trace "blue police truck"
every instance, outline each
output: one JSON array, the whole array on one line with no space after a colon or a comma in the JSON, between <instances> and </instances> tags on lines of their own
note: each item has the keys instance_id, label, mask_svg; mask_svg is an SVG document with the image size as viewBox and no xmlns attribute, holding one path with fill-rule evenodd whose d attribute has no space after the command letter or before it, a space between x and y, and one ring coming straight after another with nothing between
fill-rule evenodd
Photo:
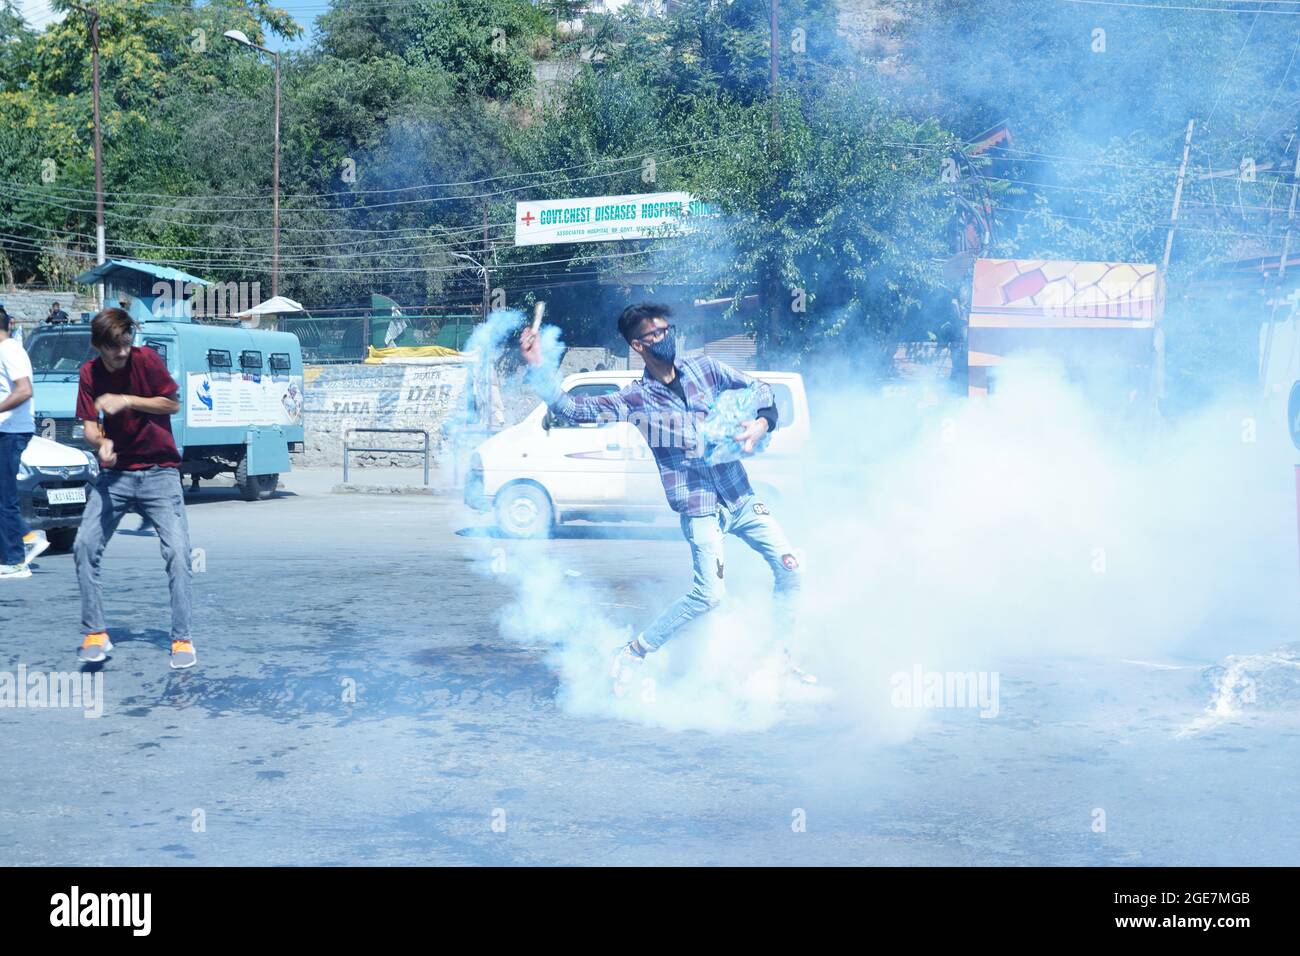
<instances>
[{"instance_id":1,"label":"blue police truck","mask_svg":"<svg viewBox=\"0 0 1300 956\"><path fill-rule=\"evenodd\" d=\"M293 333L194 322L188 294L169 295L168 282L186 290L210 284L169 268L123 260L112 260L77 278L83 284L106 283L106 302L127 301L137 326L133 344L157 350L179 387L180 410L172 417L172 430L183 459L181 469L196 489L200 480L231 471L245 501L268 497L275 490L280 474L290 471L290 452L302 450L304 373L300 343ZM89 314L80 321L40 327L25 342L32 364L37 434L74 447L87 447L76 409L79 368L97 354L90 345Z\"/></svg>"}]
</instances>

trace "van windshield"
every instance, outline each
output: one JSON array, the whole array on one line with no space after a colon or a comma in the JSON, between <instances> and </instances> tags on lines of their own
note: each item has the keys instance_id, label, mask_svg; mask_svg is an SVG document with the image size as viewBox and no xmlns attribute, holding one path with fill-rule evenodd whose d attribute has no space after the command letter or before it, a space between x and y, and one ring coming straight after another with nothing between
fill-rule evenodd
<instances>
[{"instance_id":1,"label":"van windshield","mask_svg":"<svg viewBox=\"0 0 1300 956\"><path fill-rule=\"evenodd\" d=\"M90 329L37 332L28 341L27 350L34 373L76 373L85 362L96 357L97 353L90 345Z\"/></svg>"}]
</instances>

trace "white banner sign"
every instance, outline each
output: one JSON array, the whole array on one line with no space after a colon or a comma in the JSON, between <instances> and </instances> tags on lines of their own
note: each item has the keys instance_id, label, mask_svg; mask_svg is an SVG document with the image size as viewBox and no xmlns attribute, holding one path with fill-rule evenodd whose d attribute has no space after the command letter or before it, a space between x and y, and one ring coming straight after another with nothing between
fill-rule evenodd
<instances>
[{"instance_id":1,"label":"white banner sign","mask_svg":"<svg viewBox=\"0 0 1300 956\"><path fill-rule=\"evenodd\" d=\"M303 377L299 375L273 378L269 375L242 373L191 373L187 377L186 404L186 424L192 427L261 425L302 425L303 397Z\"/></svg>"},{"instance_id":2,"label":"white banner sign","mask_svg":"<svg viewBox=\"0 0 1300 956\"><path fill-rule=\"evenodd\" d=\"M687 226L687 221L694 217L717 214L716 208L682 191L525 202L516 203L515 245L576 243L664 237Z\"/></svg>"}]
</instances>

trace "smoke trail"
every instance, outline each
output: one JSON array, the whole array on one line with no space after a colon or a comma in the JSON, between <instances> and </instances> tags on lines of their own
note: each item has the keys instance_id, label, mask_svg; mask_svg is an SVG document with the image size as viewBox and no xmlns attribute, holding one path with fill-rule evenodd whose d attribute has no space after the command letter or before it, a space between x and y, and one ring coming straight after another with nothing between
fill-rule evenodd
<instances>
[{"instance_id":1,"label":"smoke trail","mask_svg":"<svg viewBox=\"0 0 1300 956\"><path fill-rule=\"evenodd\" d=\"M1249 405L1224 398L1193 420L1163 429L1119 430L1050 360L1026 358L1003 367L999 391L986 401L955 400L914 417L915 434L873 455L873 430L896 427L899 410L871 397L850 403L841 391L817 425L821 437L856 434L859 440L819 451L798 525L810 554L819 556L809 627L823 638L813 663L840 676L840 704L872 719L889 718L881 708L888 676L918 664L938 670L985 670L1009 658L1144 655L1210 655L1271 646L1295 633L1298 622L1294 513L1290 455L1278 429L1254 431Z\"/></svg>"},{"instance_id":2,"label":"smoke trail","mask_svg":"<svg viewBox=\"0 0 1300 956\"><path fill-rule=\"evenodd\" d=\"M798 635L773 634L769 616L770 572L736 539L728 538L728 595L724 605L652 655L625 699L612 696L608 656L634 633L602 612L617 596L565 573L543 542L527 559L527 574L509 570L516 599L499 613L503 637L544 647L561 681L560 704L572 714L608 716L672 729L757 730L788 720L828 719L885 737L906 736L921 718L891 698L891 678L919 667L937 671L989 671L1016 660L1147 655L1212 655L1269 648L1294 634L1299 624L1291 457L1280 428L1249 427L1254 406L1227 397L1177 426L1117 426L1112 413L1049 358L1027 357L1003 366L997 392L983 400L958 399L911 408L856 384L821 389L800 487L787 489L774 510L805 557L804 613ZM791 639L797 653L827 686L811 689L794 685L781 674L780 646ZM650 585L638 628L678 595Z\"/></svg>"}]
</instances>

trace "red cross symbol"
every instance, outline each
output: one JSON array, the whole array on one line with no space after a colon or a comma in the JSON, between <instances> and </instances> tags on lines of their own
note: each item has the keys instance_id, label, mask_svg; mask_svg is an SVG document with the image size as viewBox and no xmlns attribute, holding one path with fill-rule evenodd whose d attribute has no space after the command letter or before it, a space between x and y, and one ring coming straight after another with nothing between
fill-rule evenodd
<instances>
[{"instance_id":1,"label":"red cross symbol","mask_svg":"<svg viewBox=\"0 0 1300 956\"><path fill-rule=\"evenodd\" d=\"M532 221L535 221L537 217L535 217L530 211L523 217L521 217L521 221L522 221L527 225L531 225Z\"/></svg>"}]
</instances>

